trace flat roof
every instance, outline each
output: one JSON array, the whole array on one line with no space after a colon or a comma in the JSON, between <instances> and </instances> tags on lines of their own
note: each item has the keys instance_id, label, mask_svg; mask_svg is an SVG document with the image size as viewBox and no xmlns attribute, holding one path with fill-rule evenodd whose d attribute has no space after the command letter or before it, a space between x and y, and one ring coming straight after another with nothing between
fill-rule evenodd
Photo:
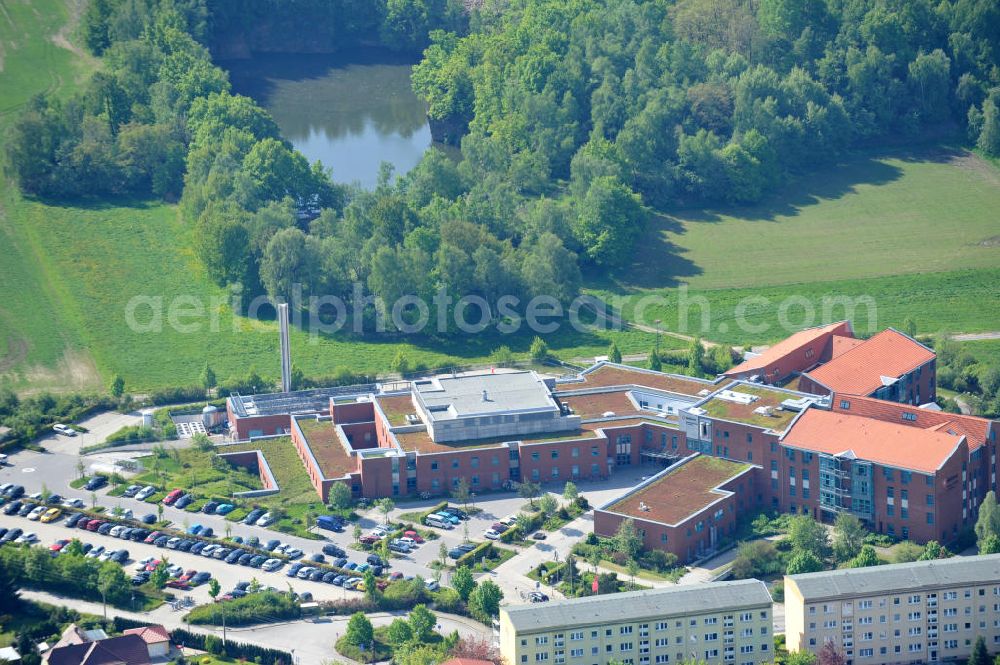
<instances>
[{"instance_id":1,"label":"flat roof","mask_svg":"<svg viewBox=\"0 0 1000 665\"><path fill-rule=\"evenodd\" d=\"M558 411L558 407L542 379L532 371L495 374L483 374L452 377L440 376L413 382L413 390L418 399L423 403L434 421L450 420L488 414Z\"/></svg>"},{"instance_id":2,"label":"flat roof","mask_svg":"<svg viewBox=\"0 0 1000 665\"><path fill-rule=\"evenodd\" d=\"M646 590L551 601L540 604L501 607L501 613L506 614L515 630L529 633L581 626L643 621L655 617L685 616L748 607L771 606L772 600L763 581L747 580L682 585Z\"/></svg>"},{"instance_id":3,"label":"flat roof","mask_svg":"<svg viewBox=\"0 0 1000 665\"><path fill-rule=\"evenodd\" d=\"M635 385L663 391L693 396L697 396L703 391L717 388L717 382L679 375L660 372L612 363L601 362L581 372L577 381L568 381L557 384L555 391L579 389L579 385L573 386L582 382L587 387L602 387Z\"/></svg>"},{"instance_id":4,"label":"flat roof","mask_svg":"<svg viewBox=\"0 0 1000 665\"><path fill-rule=\"evenodd\" d=\"M412 432L396 432L395 435L400 446L405 452L418 452L424 454L499 447L505 443L516 441L526 444L550 442L564 440L588 439L596 437L596 433L587 427L580 430L507 436L477 439L468 441L434 442L426 430L420 430Z\"/></svg>"},{"instance_id":5,"label":"flat roof","mask_svg":"<svg viewBox=\"0 0 1000 665\"><path fill-rule=\"evenodd\" d=\"M672 525L678 524L725 496L729 496L731 492L716 488L752 467L750 463L740 463L704 455L700 455L663 471L614 502L604 506L600 510L622 514L637 519Z\"/></svg>"},{"instance_id":6,"label":"flat roof","mask_svg":"<svg viewBox=\"0 0 1000 665\"><path fill-rule=\"evenodd\" d=\"M406 416L410 414L415 414L416 410L413 404L411 394L401 395L376 396L375 400L384 414L390 425L394 427L407 425Z\"/></svg>"},{"instance_id":7,"label":"flat roof","mask_svg":"<svg viewBox=\"0 0 1000 665\"><path fill-rule=\"evenodd\" d=\"M586 419L602 417L604 413L613 412L616 416L629 415L640 415L641 411L630 398L627 390L622 390L574 395L564 395L558 396L559 401L568 406L574 414Z\"/></svg>"},{"instance_id":8,"label":"flat roof","mask_svg":"<svg viewBox=\"0 0 1000 665\"><path fill-rule=\"evenodd\" d=\"M252 395L231 394L228 399L237 417L314 413L327 411L329 407L329 399L337 397L368 394L376 390L376 384L356 384L358 385L339 386L282 393L272 393Z\"/></svg>"},{"instance_id":9,"label":"flat roof","mask_svg":"<svg viewBox=\"0 0 1000 665\"><path fill-rule=\"evenodd\" d=\"M903 594L912 590L950 586L970 586L995 585L1000 578L1000 554L977 556L957 556L945 559L886 565L864 568L851 568L813 573L785 576L795 582L806 603L830 599L892 593Z\"/></svg>"},{"instance_id":10,"label":"flat roof","mask_svg":"<svg viewBox=\"0 0 1000 665\"><path fill-rule=\"evenodd\" d=\"M752 425L777 431L784 431L788 425L798 412L781 408L781 403L788 399L816 398L816 396L771 387L755 383L737 382L718 392L705 401L696 405L709 417ZM769 415L756 411L767 406ZM739 401L743 396L749 396L745 402Z\"/></svg>"},{"instance_id":11,"label":"flat roof","mask_svg":"<svg viewBox=\"0 0 1000 665\"><path fill-rule=\"evenodd\" d=\"M344 448L337 434L334 424L328 420L318 420L314 418L304 417L295 419L322 473L325 478L340 478L357 470L357 461Z\"/></svg>"},{"instance_id":12,"label":"flat roof","mask_svg":"<svg viewBox=\"0 0 1000 665\"><path fill-rule=\"evenodd\" d=\"M952 434L946 431L907 426L899 422L888 422L871 418L809 407L781 438L782 444L800 449L833 455L845 455L888 466L931 474L938 470L955 452L965 439L965 435L960 433Z\"/></svg>"}]
</instances>

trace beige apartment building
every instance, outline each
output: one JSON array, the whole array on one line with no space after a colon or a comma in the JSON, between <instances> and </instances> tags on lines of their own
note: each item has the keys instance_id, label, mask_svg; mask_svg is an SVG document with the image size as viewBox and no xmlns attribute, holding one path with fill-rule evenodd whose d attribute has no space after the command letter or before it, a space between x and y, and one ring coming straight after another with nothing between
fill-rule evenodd
<instances>
[{"instance_id":1,"label":"beige apartment building","mask_svg":"<svg viewBox=\"0 0 1000 665\"><path fill-rule=\"evenodd\" d=\"M977 636L982 635L992 653L1000 650L1000 555L986 555L832 571L786 576L784 584L787 646L790 651L806 650L816 652L829 640L841 648L849 665L875 665L895 663L929 663L953 661L968 658Z\"/></svg>"},{"instance_id":2,"label":"beige apartment building","mask_svg":"<svg viewBox=\"0 0 1000 665\"><path fill-rule=\"evenodd\" d=\"M773 658L772 600L764 584L756 579L732 582L699 584L547 602L540 604L504 607L500 611L500 653L507 665L605 665L612 660L631 665L661 665L692 660L704 661L708 664L758 665Z\"/></svg>"}]
</instances>

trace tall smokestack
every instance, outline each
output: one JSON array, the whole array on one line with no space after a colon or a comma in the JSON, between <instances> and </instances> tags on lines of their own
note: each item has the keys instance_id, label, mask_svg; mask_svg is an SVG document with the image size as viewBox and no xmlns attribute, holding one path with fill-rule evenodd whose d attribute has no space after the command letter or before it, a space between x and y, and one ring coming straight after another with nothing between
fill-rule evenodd
<instances>
[{"instance_id":1,"label":"tall smokestack","mask_svg":"<svg viewBox=\"0 0 1000 665\"><path fill-rule=\"evenodd\" d=\"M285 302L277 305L277 311L279 324L280 342L281 359L282 391L286 393L291 391L291 365L289 335L288 324L289 319L288 314L288 306Z\"/></svg>"}]
</instances>

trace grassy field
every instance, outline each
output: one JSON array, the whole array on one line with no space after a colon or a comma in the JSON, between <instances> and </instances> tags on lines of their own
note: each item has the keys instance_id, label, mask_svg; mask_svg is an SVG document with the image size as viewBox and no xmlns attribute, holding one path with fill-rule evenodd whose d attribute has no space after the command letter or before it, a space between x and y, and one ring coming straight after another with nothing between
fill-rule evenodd
<instances>
[{"instance_id":1,"label":"grassy field","mask_svg":"<svg viewBox=\"0 0 1000 665\"><path fill-rule=\"evenodd\" d=\"M660 318L665 328L734 344L770 342L794 329L822 322L823 297L871 297L877 306L873 323L866 307L859 307L853 320L864 330L899 324L908 316L916 320L922 332L948 331L977 332L1000 328L996 310L981 305L995 299L1000 270L1000 232L994 211L1000 206L1000 169L971 152L938 146L858 156L836 167L799 179L761 205L741 208L689 211L657 217L642 242L633 267L617 277L590 280L591 292L617 301L627 318L651 325ZM682 325L681 288L686 286L688 299L703 297L711 307L711 323L702 329L700 308L690 307L689 326ZM643 316L634 309L640 298L653 294L669 302L649 307ZM757 329L738 326L735 307L744 301L747 320ZM786 302L790 326L779 325L778 310ZM804 302L787 299L806 299L815 311L814 318L803 316ZM834 308L826 321L844 317L842 308ZM746 299L767 297L768 305Z\"/></svg>"}]
</instances>

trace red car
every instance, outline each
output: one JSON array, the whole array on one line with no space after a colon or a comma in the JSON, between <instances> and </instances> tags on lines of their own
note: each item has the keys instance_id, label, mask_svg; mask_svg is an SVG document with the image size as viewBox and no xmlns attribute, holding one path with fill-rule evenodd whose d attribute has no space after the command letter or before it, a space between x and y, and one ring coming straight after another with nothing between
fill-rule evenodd
<instances>
[{"instance_id":1,"label":"red car","mask_svg":"<svg viewBox=\"0 0 1000 665\"><path fill-rule=\"evenodd\" d=\"M421 544L425 542L424 538L415 531L411 530L404 531L404 536L412 539L415 543Z\"/></svg>"},{"instance_id":2,"label":"red car","mask_svg":"<svg viewBox=\"0 0 1000 665\"><path fill-rule=\"evenodd\" d=\"M57 541L49 548L51 552L56 553L60 552L70 541L65 539L62 539Z\"/></svg>"},{"instance_id":3,"label":"red car","mask_svg":"<svg viewBox=\"0 0 1000 665\"><path fill-rule=\"evenodd\" d=\"M371 534L360 537L360 542L364 544L374 544L380 541L379 537Z\"/></svg>"},{"instance_id":4,"label":"red car","mask_svg":"<svg viewBox=\"0 0 1000 665\"><path fill-rule=\"evenodd\" d=\"M148 572L153 572L161 562L160 560L153 560L146 565L145 570Z\"/></svg>"},{"instance_id":5,"label":"red car","mask_svg":"<svg viewBox=\"0 0 1000 665\"><path fill-rule=\"evenodd\" d=\"M188 583L197 573L197 571L193 569L189 569L182 575L178 579L178 581Z\"/></svg>"},{"instance_id":6,"label":"red car","mask_svg":"<svg viewBox=\"0 0 1000 665\"><path fill-rule=\"evenodd\" d=\"M188 582L177 579L166 582L165 586L181 590L186 590L190 589L190 585Z\"/></svg>"},{"instance_id":7,"label":"red car","mask_svg":"<svg viewBox=\"0 0 1000 665\"><path fill-rule=\"evenodd\" d=\"M143 542L148 544L154 541L164 533L158 531L154 531L145 538Z\"/></svg>"},{"instance_id":8,"label":"red car","mask_svg":"<svg viewBox=\"0 0 1000 665\"><path fill-rule=\"evenodd\" d=\"M96 532L101 525L106 521L98 519L94 519L87 522L86 530Z\"/></svg>"},{"instance_id":9,"label":"red car","mask_svg":"<svg viewBox=\"0 0 1000 665\"><path fill-rule=\"evenodd\" d=\"M163 498L162 503L165 505L171 505L179 498L184 494L184 491L180 489L175 489L169 493Z\"/></svg>"}]
</instances>

